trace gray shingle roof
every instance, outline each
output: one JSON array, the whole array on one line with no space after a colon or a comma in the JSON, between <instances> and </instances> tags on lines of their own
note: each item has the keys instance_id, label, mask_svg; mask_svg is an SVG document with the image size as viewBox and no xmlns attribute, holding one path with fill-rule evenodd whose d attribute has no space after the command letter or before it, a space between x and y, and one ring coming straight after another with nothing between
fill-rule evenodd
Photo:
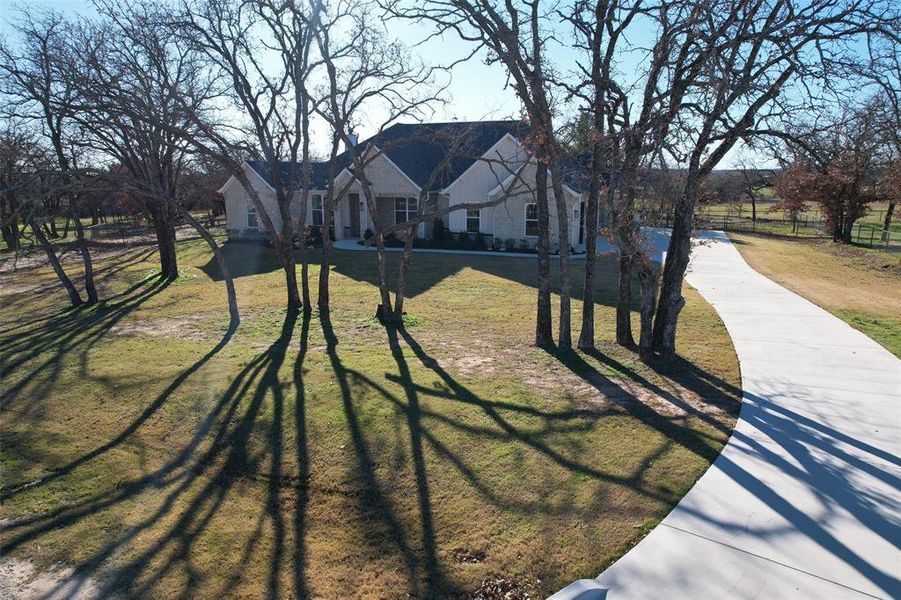
<instances>
[{"instance_id":1,"label":"gray shingle roof","mask_svg":"<svg viewBox=\"0 0 901 600\"><path fill-rule=\"evenodd\" d=\"M396 124L357 145L361 155L371 144L377 147L420 188L429 187L428 191L442 190L455 180L502 138L508 133L522 142L529 133L528 125L521 120L498 121ZM567 158L560 162L563 181L576 192L587 191L588 157ZM290 180L292 167L291 162L279 162L276 168L279 177L274 176L270 164L263 161L248 161L249 165L272 186L278 178L283 184ZM327 188L330 171L328 162L315 162L310 164L313 189ZM345 151L337 156L334 169L335 176L345 168L352 169L350 155ZM294 167L294 176L298 186L302 180L302 171L298 162ZM445 161L449 153L453 156Z\"/></svg>"},{"instance_id":2,"label":"gray shingle roof","mask_svg":"<svg viewBox=\"0 0 901 600\"><path fill-rule=\"evenodd\" d=\"M443 189L458 177L508 132L521 141L528 132L528 126L522 121L504 121L431 123L419 124L396 124L358 145L361 155L371 144L377 147L420 188L428 186L430 191ZM276 179L285 184L290 180L292 169L291 162L280 162L273 170L270 163L254 160L247 163L271 185L275 186ZM312 181L314 189L326 189L330 171L328 162L316 162L310 164ZM334 170L335 174L350 166L351 160L346 150L337 156ZM295 181L299 184L302 180L302 172L299 162L293 169Z\"/></svg>"}]
</instances>

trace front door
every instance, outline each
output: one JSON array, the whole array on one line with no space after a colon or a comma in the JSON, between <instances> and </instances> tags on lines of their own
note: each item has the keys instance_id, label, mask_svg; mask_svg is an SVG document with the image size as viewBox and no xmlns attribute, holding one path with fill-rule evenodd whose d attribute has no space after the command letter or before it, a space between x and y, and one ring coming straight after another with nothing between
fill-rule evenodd
<instances>
[{"instance_id":1,"label":"front door","mask_svg":"<svg viewBox=\"0 0 901 600\"><path fill-rule=\"evenodd\" d=\"M360 238L360 219L361 205L358 193L350 193L348 196L348 200L350 216L350 236L353 238Z\"/></svg>"}]
</instances>

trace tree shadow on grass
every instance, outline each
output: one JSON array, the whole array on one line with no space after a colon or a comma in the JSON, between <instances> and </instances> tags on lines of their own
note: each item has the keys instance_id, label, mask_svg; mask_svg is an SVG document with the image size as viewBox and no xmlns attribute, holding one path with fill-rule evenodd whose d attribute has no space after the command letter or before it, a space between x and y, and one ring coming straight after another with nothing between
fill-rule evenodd
<instances>
[{"instance_id":1,"label":"tree shadow on grass","mask_svg":"<svg viewBox=\"0 0 901 600\"><path fill-rule=\"evenodd\" d=\"M40 514L6 522L0 529L11 532L0 551L7 554L25 543L131 501L138 501L141 494L159 489L158 504L79 564L72 577L46 594L77 595L79 588L117 553L125 549L139 537L147 536L155 540L100 582L101 592L150 597L155 585L179 568L187 573L180 590L180 597L191 598L201 580L192 565L192 549L237 485L251 477L266 480L266 501L250 536L244 542L239 563L218 594L229 594L245 575L244 568L264 537L271 551L267 580L271 598L280 597L282 571L286 551L286 528L282 507L287 495L296 495L294 524L303 524L307 497L308 461L306 450L302 365L310 322L304 318L300 334L300 352L293 368L297 397L295 410L298 432L298 475L289 477L281 471L285 452L283 434L286 398L279 376L298 317L296 312L287 313L280 336L270 346L239 371L223 395L196 426L190 440L159 468L75 503ZM132 435L148 415L146 410L135 422L113 440L69 464L66 474ZM225 344L221 343L165 389L155 406ZM306 597L302 561L293 570L295 596ZM258 422L265 400L271 401L271 424ZM297 529L294 553L302 558L302 530ZM251 438L261 436L269 442L263 446L251 444ZM271 531L264 536L267 523Z\"/></svg>"},{"instance_id":2,"label":"tree shadow on grass","mask_svg":"<svg viewBox=\"0 0 901 600\"><path fill-rule=\"evenodd\" d=\"M533 257L510 256L499 253L495 256L418 253L414 257L412 267L408 273L405 294L410 299L426 292L443 281L468 268L537 289L536 263ZM280 268L274 250L262 244L230 241L221 246L234 278L250 276L274 272ZM371 251L349 251L335 250L332 259L332 268L340 274L353 280L377 286L376 253ZM604 285L603 280L615 281L618 265L615 260L607 260L603 254L598 256L595 301L608 306L616 306L616 290ZM577 261L572 271L572 300L581 300L583 296L583 269ZM215 281L221 281L222 274L214 257L200 269ZM400 253L388 252L393 290L394 266L400 259ZM309 265L318 265L320 257L318 248L307 253ZM557 262L552 261L552 291L559 292L556 275L558 271ZM633 282L634 310L638 308L637 275Z\"/></svg>"},{"instance_id":3,"label":"tree shadow on grass","mask_svg":"<svg viewBox=\"0 0 901 600\"><path fill-rule=\"evenodd\" d=\"M436 373L451 393L454 400L478 406L508 436L537 450L554 462L574 472L612 483L630 486L640 493L655 494L653 489L643 489L639 483L642 472L641 467L628 477L614 476L590 465L584 464L563 454L541 440L541 436L523 432L510 422L503 413L507 411L534 413L535 408L494 402L480 397L455 379L435 359L431 357L407 330L399 329L402 338L422 364ZM631 401L617 404L622 406L633 416L662 433L672 441L708 460L715 458L717 452L710 447L703 433L678 424L654 411L612 381L605 378L606 385L594 384L604 396L628 397ZM537 411L547 422L545 430L549 432L559 432L556 421L575 419L598 419L615 413L608 408L587 408L558 412ZM576 374L583 374L591 368L586 364L575 365L573 360L581 360L574 352L568 365Z\"/></svg>"},{"instance_id":4,"label":"tree shadow on grass","mask_svg":"<svg viewBox=\"0 0 901 600\"><path fill-rule=\"evenodd\" d=\"M424 593L429 597L434 597L436 589L440 589L442 579L435 558L434 535L431 525L431 507L428 495L428 485L420 452L419 456L420 463L416 466L417 487L421 517L424 521L422 536L422 542L426 557L423 561L408 540L404 526L394 510L388 497L388 491L384 488L377 475L377 465L365 436L365 432L353 403L352 383L366 380L359 377L359 373L346 369L337 351L338 339L334 331L328 311L321 311L320 318L326 342L326 352L338 383L345 417L356 457L355 474L363 488L359 503L360 512L378 521L385 533L402 557L412 586L411 597L421 597ZM425 590L420 589L420 582L425 578Z\"/></svg>"},{"instance_id":5,"label":"tree shadow on grass","mask_svg":"<svg viewBox=\"0 0 901 600\"><path fill-rule=\"evenodd\" d=\"M66 303L64 288L54 276L23 291L11 293L2 297L3 309L10 309L24 305L32 306L54 295L59 296L61 305ZM124 251L114 258L107 259L95 267L95 283L99 286L117 277L127 269L143 262L155 252L154 248ZM0 329L0 336L5 336L34 324L44 321L48 318L44 316L36 319L13 323ZM33 266L21 267L10 273L18 277L27 276L34 271L46 269L46 264L41 262ZM109 304L133 291L147 282L148 278L145 278L127 290L105 298L103 304ZM83 286L84 278L82 273L72 279L77 288Z\"/></svg>"},{"instance_id":6,"label":"tree shadow on grass","mask_svg":"<svg viewBox=\"0 0 901 600\"><path fill-rule=\"evenodd\" d=\"M226 595L255 579L264 580L269 597L309 597L308 509L311 498L306 381L303 367L310 321L301 322L298 354L290 368L296 400L293 408L294 448L282 432L291 429L291 403L279 374L286 364L299 315L287 314L277 340L241 368L213 406L206 408L188 439L159 466L75 502L2 524L4 543L0 551L6 553L96 516L125 512L138 516L118 529L76 566L74 575L52 592L73 596L90 577L106 574L99 582L102 593L152 597L162 582L179 581L178 598L211 591L206 572L194 565L203 547L223 526L218 515L235 513L228 508L248 482L264 482L252 521L235 529L239 535L216 551L229 551L228 571L212 582L214 595ZM586 430L599 420L623 410L612 406L553 409L483 398L442 368L406 329L386 329L386 342L398 371L386 374L387 381L400 385L401 394L388 390L383 379L344 366L329 312L319 314L326 345L325 351L339 389L341 406L353 453L351 466L354 509L368 521L360 542L385 556L398 556L412 597L433 597L465 594L446 575L452 558L439 551L428 449L487 501L501 510L533 515L591 518L604 505L601 496L590 507L518 492L500 484L476 466L478 457L445 436L447 426L463 434L473 449L481 440L522 445L569 472L630 489L657 502L672 504L673 495L643 476L651 463L674 443L690 444L691 440L666 441L650 450L630 473L611 473L580 459L578 450L558 443L557 435ZM358 401L365 387L397 409L411 455L407 464L415 495L415 519L398 502L390 477L379 466L384 448L373 442ZM114 437L34 483L32 488L77 475L79 468L127 442L184 382L228 342L227 337L169 384L147 408ZM470 423L452 407L456 403L472 407L488 417L488 425ZM424 386L413 373L423 368L439 377L440 388ZM25 492L28 488L10 489L11 496ZM672 437L683 432L669 429Z\"/></svg>"},{"instance_id":7,"label":"tree shadow on grass","mask_svg":"<svg viewBox=\"0 0 901 600\"><path fill-rule=\"evenodd\" d=\"M547 410L537 407L487 399L478 395L443 368L405 328L389 328L385 330L390 349L398 368L398 375L386 374L387 379L402 386L405 395L403 400L363 374L349 369L346 374L377 391L406 417L419 507L422 555L413 566L420 567L426 582L425 595L442 587L432 582L443 582L443 565L436 547L427 465L423 449L424 444L430 446L441 459L451 464L470 485L492 504L506 511L573 518L584 512L586 517L594 517L603 507L603 500L598 498L598 505L577 507L570 502L548 501L545 497L522 501L484 477L469 464L475 457L458 451L442 438L441 430L428 424L432 420L462 432L472 440L472 447L478 447L478 438L524 445L569 472L630 489L634 493L671 506L679 499L646 478L645 474L655 461L677 444L711 462L718 452L711 436L677 419L661 415L631 395L626 403L618 401L615 406ZM630 415L662 434L664 439L638 460L630 474L614 474L579 459L550 441L561 432L585 429L600 419L624 412ZM419 394L476 407L493 423L491 427L478 426L422 406ZM439 377L442 388L426 387L416 382L402 346L409 348L418 363ZM512 416L524 416L541 420L544 425L536 430L518 425ZM616 393L620 398L627 393L610 380L599 389L606 395ZM573 367L583 373L587 367L583 365ZM529 490L529 481L523 481L521 487Z\"/></svg>"},{"instance_id":8,"label":"tree shadow on grass","mask_svg":"<svg viewBox=\"0 0 901 600\"><path fill-rule=\"evenodd\" d=\"M121 294L95 306L64 310L44 319L0 335L0 362L2 366L0 377L7 378L16 371L18 376L15 383L5 388L0 405L0 410L7 411L25 389L29 388L28 403L34 404L46 397L53 388L62 369L64 359L79 354L83 357L123 319L166 288L170 282L155 275L140 281ZM29 365L27 374L18 373L24 366L41 357L37 365ZM43 383L35 387L28 387L40 375Z\"/></svg>"}]
</instances>

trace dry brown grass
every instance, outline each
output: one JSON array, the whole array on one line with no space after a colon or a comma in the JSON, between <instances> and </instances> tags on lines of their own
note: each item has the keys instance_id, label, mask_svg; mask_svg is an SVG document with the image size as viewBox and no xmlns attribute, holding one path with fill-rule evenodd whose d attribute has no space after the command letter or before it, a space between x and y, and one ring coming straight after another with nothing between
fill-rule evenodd
<instances>
[{"instance_id":1,"label":"dry brown grass","mask_svg":"<svg viewBox=\"0 0 901 600\"><path fill-rule=\"evenodd\" d=\"M99 260L102 295L124 294L96 311L59 312L60 293L21 292L0 297L4 395L0 419L2 482L0 552L47 566L59 561L94 579L104 594L152 598L260 597L275 589L280 597L464 597L496 589L541 598L577 578L594 576L651 530L706 469L730 435L740 397L737 361L725 329L710 306L689 288L679 338L682 362L652 370L611 341L616 264L605 259L598 267L597 310L600 353L555 355L530 347L535 294L533 261L518 258L417 255L413 262L408 331L392 333L374 323L373 254L352 252L335 256L332 317L294 320L282 311L283 283L271 252L258 246L228 246L243 313L241 326L227 344L221 344L226 318L222 288L202 243L179 244L184 277L166 287L144 282L156 258L132 253ZM52 274L40 268L8 276L16 286L52 281Z\"/></svg>"}]
</instances>

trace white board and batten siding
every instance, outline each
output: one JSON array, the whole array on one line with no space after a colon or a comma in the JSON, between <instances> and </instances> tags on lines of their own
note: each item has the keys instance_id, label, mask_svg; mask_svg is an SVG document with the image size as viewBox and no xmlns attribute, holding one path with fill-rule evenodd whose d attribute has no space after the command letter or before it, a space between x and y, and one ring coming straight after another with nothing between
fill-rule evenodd
<instances>
[{"instance_id":1,"label":"white board and batten siding","mask_svg":"<svg viewBox=\"0 0 901 600\"><path fill-rule=\"evenodd\" d=\"M252 200L239 180L232 175L219 191L224 196L228 229L243 232L248 231L248 207L252 205ZM281 222L274 190L258 173L245 163L243 167L244 172L250 183L256 192L277 229L281 227ZM263 231L262 221L260 222L258 230Z\"/></svg>"},{"instance_id":2,"label":"white board and batten siding","mask_svg":"<svg viewBox=\"0 0 901 600\"><path fill-rule=\"evenodd\" d=\"M537 237L526 235L526 206L535 202L534 193L523 185L514 183L505 201L494 209L494 218L493 229L495 238L502 240L512 239L518 247L521 240L526 240L527 245L534 246L537 242ZM564 190L568 205L570 245L577 246L579 237L579 214L581 198ZM552 246L557 246L559 226L555 197L549 181L548 190L549 216L549 232ZM520 176L524 181L535 182L536 165L529 164L522 172ZM495 197L502 192L496 192Z\"/></svg>"},{"instance_id":3,"label":"white board and batten siding","mask_svg":"<svg viewBox=\"0 0 901 600\"><path fill-rule=\"evenodd\" d=\"M511 135L507 134L486 152L445 190L450 207L464 203L481 202L489 201L488 194L510 176L511 172L519 168L527 156L520 143ZM462 232L466 230L466 210L452 210L445 219L446 227L453 232ZM480 232L489 236L494 233L494 212L502 207L485 207L480 210ZM505 164L499 164L501 160Z\"/></svg>"},{"instance_id":4,"label":"white board and batten siding","mask_svg":"<svg viewBox=\"0 0 901 600\"><path fill-rule=\"evenodd\" d=\"M401 197L418 199L420 194L420 188L405 174L383 153L375 157L366 165L367 177L371 184L372 192L377 204L381 206L391 206L385 211L390 211L390 215L385 214L387 225L394 225L393 200L389 202L379 201L379 198L392 198ZM375 229L371 216L366 210L368 217L364 228ZM419 236L424 235L424 226L420 226ZM365 200L361 193L360 200Z\"/></svg>"}]
</instances>

